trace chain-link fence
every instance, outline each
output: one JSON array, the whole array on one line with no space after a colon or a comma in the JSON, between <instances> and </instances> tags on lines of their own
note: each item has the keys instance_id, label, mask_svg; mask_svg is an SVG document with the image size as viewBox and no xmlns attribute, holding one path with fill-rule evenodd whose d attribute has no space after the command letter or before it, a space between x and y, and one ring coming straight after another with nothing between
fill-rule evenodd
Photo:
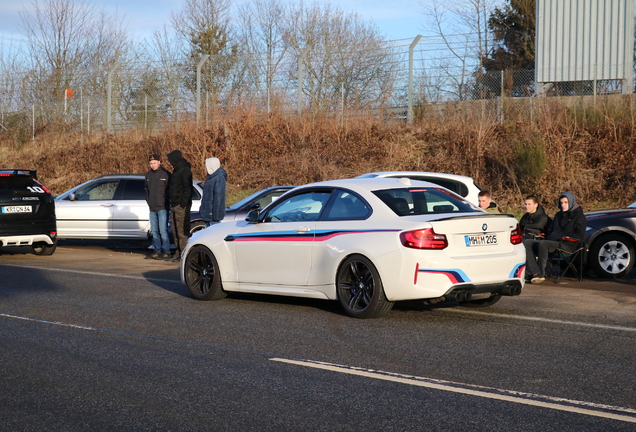
<instances>
[{"instance_id":1,"label":"chain-link fence","mask_svg":"<svg viewBox=\"0 0 636 432\"><path fill-rule=\"evenodd\" d=\"M74 130L115 132L127 128L141 128L152 131L186 119L207 124L227 114L248 110L259 114L278 113L293 115L308 113L350 118L362 114L388 119L410 120L424 106L444 104L450 101L495 100L503 107L503 98L531 98L539 93L545 96L595 95L621 92L623 84L620 80L584 81L544 84L537 92L534 70L481 72L477 52L484 49L471 35L454 35L453 38L421 38L383 42L358 47L354 50L290 50L268 53L236 54L203 58L121 62L104 69L93 68L85 72L37 70L15 72L0 77L0 128L7 130L30 130L34 133L43 128L61 124Z\"/></svg>"}]
</instances>

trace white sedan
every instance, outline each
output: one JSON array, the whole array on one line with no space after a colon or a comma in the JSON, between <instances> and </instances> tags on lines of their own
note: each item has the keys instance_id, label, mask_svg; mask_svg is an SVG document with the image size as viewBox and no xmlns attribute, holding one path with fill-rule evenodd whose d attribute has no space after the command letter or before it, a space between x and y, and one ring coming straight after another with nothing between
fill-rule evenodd
<instances>
[{"instance_id":1,"label":"white sedan","mask_svg":"<svg viewBox=\"0 0 636 432\"><path fill-rule=\"evenodd\" d=\"M371 178L320 182L295 188L264 209L251 211L245 220L214 225L193 234L183 254L181 264L181 278L195 298L203 300L221 299L229 292L244 292L338 300L348 315L360 318L377 317L388 312L395 301L422 299L449 300L472 306L489 306L505 296L519 295L524 285L525 253L517 221L512 216L488 214L452 192L436 184L401 178Z\"/></svg>"},{"instance_id":2,"label":"white sedan","mask_svg":"<svg viewBox=\"0 0 636 432\"><path fill-rule=\"evenodd\" d=\"M150 230L149 209L146 201L145 178L143 174L114 174L97 177L67 191L55 198L58 239L135 239L144 240L150 238ZM193 180L192 211L198 212L202 193L202 187L199 181Z\"/></svg>"}]
</instances>

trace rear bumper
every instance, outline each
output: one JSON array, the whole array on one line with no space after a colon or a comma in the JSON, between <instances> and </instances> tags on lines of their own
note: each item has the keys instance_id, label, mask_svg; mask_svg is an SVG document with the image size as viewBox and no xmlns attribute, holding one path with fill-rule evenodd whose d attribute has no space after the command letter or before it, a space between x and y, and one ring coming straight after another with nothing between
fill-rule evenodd
<instances>
[{"instance_id":1,"label":"rear bumper","mask_svg":"<svg viewBox=\"0 0 636 432\"><path fill-rule=\"evenodd\" d=\"M448 300L466 301L475 298L481 298L488 297L491 295L496 295L513 296L520 295L524 285L521 279L512 279L501 283L487 284L464 284L454 286L445 293L444 297Z\"/></svg>"},{"instance_id":2,"label":"rear bumper","mask_svg":"<svg viewBox=\"0 0 636 432\"><path fill-rule=\"evenodd\" d=\"M46 243L50 245L54 244L54 240L49 235L43 234L38 234L36 235L26 235L4 236L0 236L0 246L6 247L9 246L29 246L35 243Z\"/></svg>"}]
</instances>

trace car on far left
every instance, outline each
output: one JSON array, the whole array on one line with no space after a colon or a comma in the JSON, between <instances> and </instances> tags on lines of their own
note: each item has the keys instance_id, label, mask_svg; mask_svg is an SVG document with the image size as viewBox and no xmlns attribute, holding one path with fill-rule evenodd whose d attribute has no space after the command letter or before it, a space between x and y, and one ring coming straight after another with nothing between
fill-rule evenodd
<instances>
[{"instance_id":1,"label":"car on far left","mask_svg":"<svg viewBox=\"0 0 636 432\"><path fill-rule=\"evenodd\" d=\"M54 199L49 189L37 180L37 171L24 169L0 169L0 247L31 246L35 255L52 255L57 248L57 239L56 216Z\"/></svg>"}]
</instances>

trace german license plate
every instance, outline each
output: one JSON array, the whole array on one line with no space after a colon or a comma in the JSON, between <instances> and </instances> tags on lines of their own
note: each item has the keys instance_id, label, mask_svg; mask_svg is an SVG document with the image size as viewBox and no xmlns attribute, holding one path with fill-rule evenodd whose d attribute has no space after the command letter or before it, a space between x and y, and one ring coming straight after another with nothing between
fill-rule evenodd
<instances>
[{"instance_id":1,"label":"german license plate","mask_svg":"<svg viewBox=\"0 0 636 432\"><path fill-rule=\"evenodd\" d=\"M497 245L497 238L496 234L484 234L482 235L465 235L465 243L467 247L482 246L486 246Z\"/></svg>"},{"instance_id":2,"label":"german license plate","mask_svg":"<svg viewBox=\"0 0 636 432\"><path fill-rule=\"evenodd\" d=\"M31 211L31 206L3 206L2 209L2 213L30 213Z\"/></svg>"}]
</instances>

